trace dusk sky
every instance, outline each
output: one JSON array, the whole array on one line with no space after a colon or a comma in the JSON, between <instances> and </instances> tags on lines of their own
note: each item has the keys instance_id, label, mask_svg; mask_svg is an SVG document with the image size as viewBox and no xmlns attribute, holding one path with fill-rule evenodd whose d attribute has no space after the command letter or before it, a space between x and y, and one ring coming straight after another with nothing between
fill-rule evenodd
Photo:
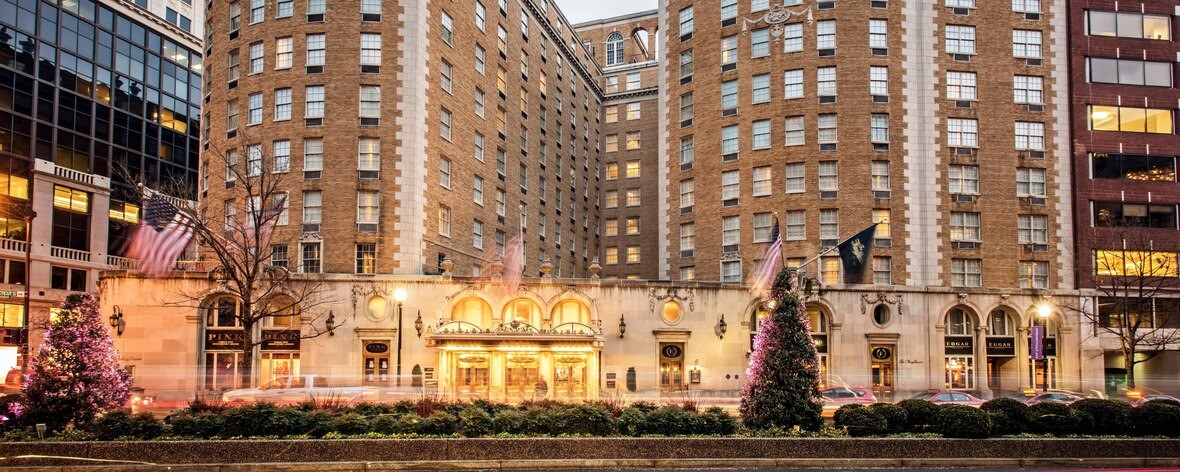
<instances>
[{"instance_id":1,"label":"dusk sky","mask_svg":"<svg viewBox=\"0 0 1180 472\"><path fill-rule=\"evenodd\" d=\"M636 12L654 9L658 6L657 0L553 0L572 24L576 24L593 19L606 18Z\"/></svg>"}]
</instances>

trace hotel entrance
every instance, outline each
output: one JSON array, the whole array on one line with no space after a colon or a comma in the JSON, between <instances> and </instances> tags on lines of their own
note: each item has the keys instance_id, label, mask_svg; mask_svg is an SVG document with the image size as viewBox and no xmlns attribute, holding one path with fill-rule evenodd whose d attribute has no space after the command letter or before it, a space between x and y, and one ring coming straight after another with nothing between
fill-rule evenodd
<instances>
[{"instance_id":1,"label":"hotel entrance","mask_svg":"<svg viewBox=\"0 0 1180 472\"><path fill-rule=\"evenodd\" d=\"M872 345L870 349L871 365L871 379L872 389L877 398L883 400L892 398L894 390L895 378L895 345Z\"/></svg>"},{"instance_id":2,"label":"hotel entrance","mask_svg":"<svg viewBox=\"0 0 1180 472\"><path fill-rule=\"evenodd\" d=\"M660 390L664 391L673 390L683 390L685 386L683 375L683 344L679 343L660 343L660 361L659 384Z\"/></svg>"}]
</instances>

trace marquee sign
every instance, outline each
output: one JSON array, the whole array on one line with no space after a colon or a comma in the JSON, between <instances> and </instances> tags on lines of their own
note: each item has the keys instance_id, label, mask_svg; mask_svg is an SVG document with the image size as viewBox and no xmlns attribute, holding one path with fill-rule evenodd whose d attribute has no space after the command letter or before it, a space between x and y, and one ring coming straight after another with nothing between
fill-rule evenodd
<instances>
[{"instance_id":1,"label":"marquee sign","mask_svg":"<svg viewBox=\"0 0 1180 472\"><path fill-rule=\"evenodd\" d=\"M990 357L1015 357L1015 341L1013 337L989 337L985 339L986 347L986 355Z\"/></svg>"},{"instance_id":2,"label":"marquee sign","mask_svg":"<svg viewBox=\"0 0 1180 472\"><path fill-rule=\"evenodd\" d=\"M300 350L300 335L298 331L294 330L262 330L261 350L266 351L296 351Z\"/></svg>"},{"instance_id":3,"label":"marquee sign","mask_svg":"<svg viewBox=\"0 0 1180 472\"><path fill-rule=\"evenodd\" d=\"M944 351L946 355L970 355L974 354L973 336L944 336Z\"/></svg>"},{"instance_id":4,"label":"marquee sign","mask_svg":"<svg viewBox=\"0 0 1180 472\"><path fill-rule=\"evenodd\" d=\"M244 332L240 330L208 330L205 332L204 347L205 351L239 351L243 349L245 345L245 341Z\"/></svg>"}]
</instances>

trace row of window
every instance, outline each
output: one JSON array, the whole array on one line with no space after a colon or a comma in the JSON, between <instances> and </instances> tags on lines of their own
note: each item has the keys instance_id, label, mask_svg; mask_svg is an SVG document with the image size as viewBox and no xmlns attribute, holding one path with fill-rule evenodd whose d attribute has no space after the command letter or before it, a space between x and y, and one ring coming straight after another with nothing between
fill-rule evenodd
<instances>
[{"instance_id":1,"label":"row of window","mask_svg":"<svg viewBox=\"0 0 1180 472\"><path fill-rule=\"evenodd\" d=\"M951 286L956 287L982 287L982 272L983 261L979 259L962 259L956 258L951 260ZM1020 261L1019 268L1020 288L1049 288L1049 263L1041 261ZM839 257L823 257L819 264L819 275L822 284L831 285L843 283ZM880 285L892 285L892 258L888 256L872 256L872 283ZM743 282L743 261L739 260L720 261L721 277L722 282ZM695 280L695 266L680 267L679 274L681 280ZM797 266L803 263L802 257L787 260L787 267Z\"/></svg>"}]
</instances>

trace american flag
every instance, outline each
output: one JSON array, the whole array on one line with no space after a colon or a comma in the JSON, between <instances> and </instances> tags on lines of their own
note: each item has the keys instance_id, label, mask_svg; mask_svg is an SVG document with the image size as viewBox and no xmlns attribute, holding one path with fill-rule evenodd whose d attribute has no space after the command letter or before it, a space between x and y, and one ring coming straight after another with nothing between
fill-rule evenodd
<instances>
[{"instance_id":1,"label":"american flag","mask_svg":"<svg viewBox=\"0 0 1180 472\"><path fill-rule=\"evenodd\" d=\"M177 257L183 252L195 235L193 221L161 195L155 193L149 197L141 223L130 239L127 257L138 260L142 271L150 277L162 276L171 270Z\"/></svg>"},{"instance_id":2,"label":"american flag","mask_svg":"<svg viewBox=\"0 0 1180 472\"><path fill-rule=\"evenodd\" d=\"M518 225L518 233L509 243L505 249L504 270L502 278L508 293L515 293L521 283L523 275L525 262L523 230Z\"/></svg>"},{"instance_id":3,"label":"american flag","mask_svg":"<svg viewBox=\"0 0 1180 472\"><path fill-rule=\"evenodd\" d=\"M781 258L782 246L782 240L777 215L775 215L773 223L772 243L764 252L761 260L750 275L748 283L748 287L750 292L756 295L761 295L767 293L773 282L778 271Z\"/></svg>"}]
</instances>

